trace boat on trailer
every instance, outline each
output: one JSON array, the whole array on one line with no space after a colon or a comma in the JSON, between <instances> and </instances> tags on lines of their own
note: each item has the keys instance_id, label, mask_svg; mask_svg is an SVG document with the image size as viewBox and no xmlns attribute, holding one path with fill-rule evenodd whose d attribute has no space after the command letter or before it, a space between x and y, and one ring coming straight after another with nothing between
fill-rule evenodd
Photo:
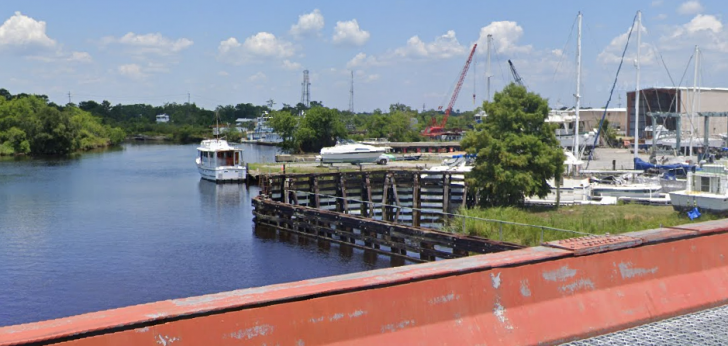
<instances>
[{"instance_id":1,"label":"boat on trailer","mask_svg":"<svg viewBox=\"0 0 728 346\"><path fill-rule=\"evenodd\" d=\"M244 182L247 175L247 170L243 160L243 149L232 146L225 140L221 139L208 139L202 141L200 145L197 149L197 154L196 163L200 174L203 179L215 182Z\"/></svg>"}]
</instances>

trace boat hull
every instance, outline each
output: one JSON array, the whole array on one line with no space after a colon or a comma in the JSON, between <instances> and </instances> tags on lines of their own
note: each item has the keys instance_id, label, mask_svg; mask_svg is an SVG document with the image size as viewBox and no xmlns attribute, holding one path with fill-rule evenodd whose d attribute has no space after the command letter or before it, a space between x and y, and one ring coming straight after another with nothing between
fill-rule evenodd
<instances>
[{"instance_id":1,"label":"boat hull","mask_svg":"<svg viewBox=\"0 0 728 346\"><path fill-rule=\"evenodd\" d=\"M245 166L231 166L209 167L198 165L198 170L201 176L201 178L207 180L215 182L245 182L247 174Z\"/></svg>"},{"instance_id":2,"label":"boat hull","mask_svg":"<svg viewBox=\"0 0 728 346\"><path fill-rule=\"evenodd\" d=\"M380 157L384 152L384 150L380 151L365 152L347 153L321 153L321 162L324 163L370 163L377 162Z\"/></svg>"},{"instance_id":3,"label":"boat hull","mask_svg":"<svg viewBox=\"0 0 728 346\"><path fill-rule=\"evenodd\" d=\"M603 185L595 184L592 188L592 196L611 197L651 197L656 196L661 192L661 185Z\"/></svg>"},{"instance_id":4,"label":"boat hull","mask_svg":"<svg viewBox=\"0 0 728 346\"><path fill-rule=\"evenodd\" d=\"M674 191L669 194L672 206L677 211L684 211L691 210L696 207L701 211L710 212L714 214L728 214L728 195L704 194L685 191Z\"/></svg>"}]
</instances>

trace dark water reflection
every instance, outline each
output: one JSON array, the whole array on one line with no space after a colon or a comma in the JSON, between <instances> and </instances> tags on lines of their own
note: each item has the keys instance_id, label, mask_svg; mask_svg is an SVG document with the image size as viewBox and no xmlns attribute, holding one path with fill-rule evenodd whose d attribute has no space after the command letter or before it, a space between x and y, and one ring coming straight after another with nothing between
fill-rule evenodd
<instances>
[{"instance_id":1,"label":"dark water reflection","mask_svg":"<svg viewBox=\"0 0 728 346\"><path fill-rule=\"evenodd\" d=\"M119 150L89 153L68 159L0 159L0 326L62 317L87 312L142 303L381 268L400 264L384 257L357 249L254 229L250 198L258 194L258 188L235 184L219 185L201 180L194 165L195 145L149 145L127 144ZM244 157L248 162L272 162L277 148L247 145Z\"/></svg>"}]
</instances>

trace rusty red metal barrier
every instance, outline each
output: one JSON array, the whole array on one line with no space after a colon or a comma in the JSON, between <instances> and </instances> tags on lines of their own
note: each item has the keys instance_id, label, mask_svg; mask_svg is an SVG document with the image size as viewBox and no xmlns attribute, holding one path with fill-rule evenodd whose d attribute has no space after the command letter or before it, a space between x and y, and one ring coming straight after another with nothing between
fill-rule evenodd
<instances>
[{"instance_id":1,"label":"rusty red metal barrier","mask_svg":"<svg viewBox=\"0 0 728 346\"><path fill-rule=\"evenodd\" d=\"M551 344L596 335L710 307L728 303L728 266L724 255L728 248L728 220L679 227L642 231L611 238L594 238L547 244L538 247L429 263L153 303L29 324L0 328L0 345L13 345L53 343L64 345L229 345L247 344L266 345L477 344Z\"/></svg>"}]
</instances>

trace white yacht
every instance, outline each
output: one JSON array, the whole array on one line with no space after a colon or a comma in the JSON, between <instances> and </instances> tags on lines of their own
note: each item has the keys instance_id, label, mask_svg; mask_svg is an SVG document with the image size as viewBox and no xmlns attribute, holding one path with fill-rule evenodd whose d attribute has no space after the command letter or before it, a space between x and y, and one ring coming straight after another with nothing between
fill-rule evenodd
<instances>
[{"instance_id":1,"label":"white yacht","mask_svg":"<svg viewBox=\"0 0 728 346\"><path fill-rule=\"evenodd\" d=\"M576 116L569 113L571 111L562 111L552 110L549 114L545 122L557 125L556 132L556 136L559 141L561 148L572 149L574 142L574 134L576 130ZM579 137L580 148L588 147L587 148L593 147L596 136L596 130L592 130L587 132L580 132ZM580 121L579 128L581 129L585 129L584 121Z\"/></svg>"},{"instance_id":2,"label":"white yacht","mask_svg":"<svg viewBox=\"0 0 728 346\"><path fill-rule=\"evenodd\" d=\"M339 163L350 163L354 164L363 163L380 163L381 160L388 160L385 158L381 157L390 147L381 147L369 145L345 139L337 141L336 145L332 147L325 147L320 150L320 161L322 164Z\"/></svg>"},{"instance_id":3,"label":"white yacht","mask_svg":"<svg viewBox=\"0 0 728 346\"><path fill-rule=\"evenodd\" d=\"M274 132L273 128L269 125L269 121L273 118L267 114L269 112L264 112L263 116L256 118L255 122L255 126L253 131L247 133L247 139L251 141L267 142L274 143L279 143L283 141L283 139L278 133Z\"/></svg>"},{"instance_id":4,"label":"white yacht","mask_svg":"<svg viewBox=\"0 0 728 346\"><path fill-rule=\"evenodd\" d=\"M674 209L680 211L691 210L696 207L702 211L709 211L715 213L724 214L728 212L728 160L719 160L711 164L703 164L701 168L694 171L696 172L689 171L687 175L687 189L680 191L673 191L669 193L670 199Z\"/></svg>"},{"instance_id":5,"label":"white yacht","mask_svg":"<svg viewBox=\"0 0 728 346\"><path fill-rule=\"evenodd\" d=\"M197 154L196 163L202 178L208 180L216 182L244 182L246 177L247 172L243 160L243 149L234 147L228 144L227 140L217 139L210 139L208 140L203 140L197 150Z\"/></svg>"}]
</instances>

